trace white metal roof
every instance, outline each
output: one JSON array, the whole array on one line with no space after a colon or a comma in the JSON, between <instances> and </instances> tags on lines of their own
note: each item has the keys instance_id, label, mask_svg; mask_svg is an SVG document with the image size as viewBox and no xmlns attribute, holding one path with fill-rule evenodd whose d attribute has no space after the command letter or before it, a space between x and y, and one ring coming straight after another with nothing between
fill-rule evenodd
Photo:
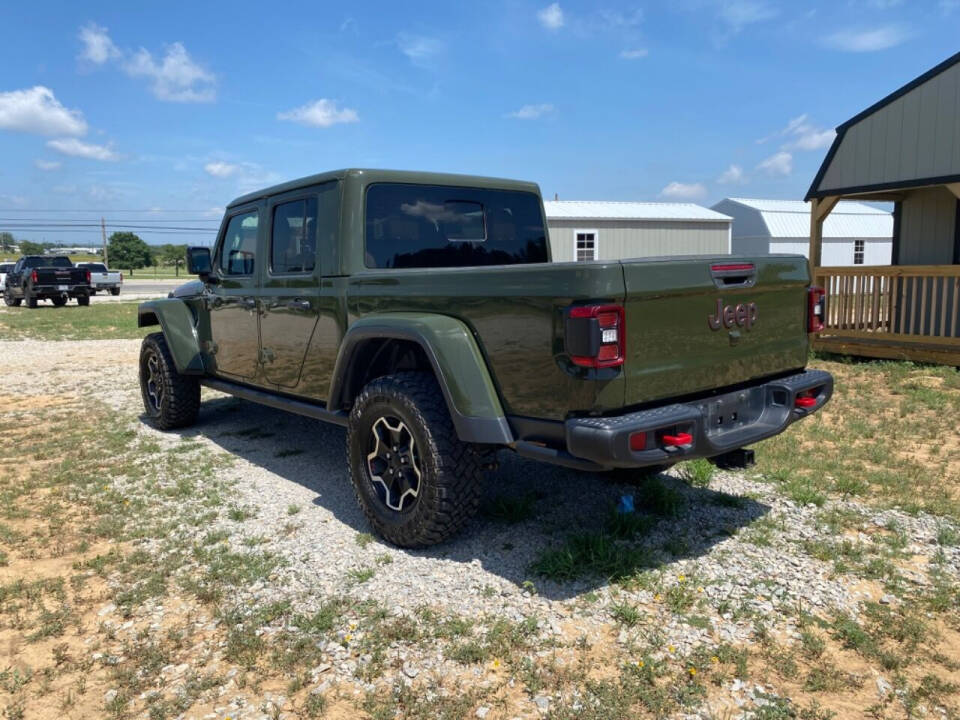
<instances>
[{"instance_id":1,"label":"white metal roof","mask_svg":"<svg viewBox=\"0 0 960 720\"><path fill-rule=\"evenodd\" d=\"M543 201L547 219L596 220L640 220L730 222L731 217L692 203L619 202L609 201Z\"/></svg>"},{"instance_id":2,"label":"white metal roof","mask_svg":"<svg viewBox=\"0 0 960 720\"><path fill-rule=\"evenodd\" d=\"M730 198L716 204L716 208L734 216L733 237L808 238L810 233L810 204L800 200L782 200ZM893 218L891 213L876 207L852 201L840 201L824 222L824 239L851 238L891 238L893 233Z\"/></svg>"}]
</instances>

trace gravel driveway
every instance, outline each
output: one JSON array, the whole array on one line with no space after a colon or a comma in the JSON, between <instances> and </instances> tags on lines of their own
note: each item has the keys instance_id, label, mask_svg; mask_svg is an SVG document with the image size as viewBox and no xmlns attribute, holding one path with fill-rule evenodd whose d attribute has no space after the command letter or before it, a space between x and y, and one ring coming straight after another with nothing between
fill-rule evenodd
<instances>
[{"instance_id":1,"label":"gravel driveway","mask_svg":"<svg viewBox=\"0 0 960 720\"><path fill-rule=\"evenodd\" d=\"M197 539L218 529L230 530L229 545L238 549L255 537L260 548L285 560L274 574L243 589L237 604L256 605L288 598L300 612L316 611L331 595L382 602L396 615L414 618L426 604L440 613L473 618L535 619L543 641L573 642L578 636L611 643L625 653L642 642L658 658L684 657L703 646L724 643L745 647L757 641L757 617L764 617L764 629L787 644L801 640L798 609L825 618L845 612L857 618L865 601L897 604L880 582L842 572L809 548L836 539L824 513L855 517L842 536L853 543L869 543L879 534L894 533L906 539L898 576L911 587L922 588L931 582L925 569L937 554L940 565L954 580L960 575L960 549L937 544L944 522L928 515L876 510L856 502L830 500L826 505L796 505L768 483L741 472L717 472L705 488L682 482L676 469L660 479L683 511L654 514L642 541L648 569L637 582L616 583L591 575L560 582L533 569L546 552L564 547L571 535L596 531L607 523L619 498L636 490L600 477L534 463L502 451L499 471L490 475L484 512L451 542L422 551L399 550L367 536L370 531L357 506L346 468L343 429L206 391L198 425L179 433L213 451L224 451L237 460L217 473L233 483L231 504L250 509L249 516L235 522L222 513L212 526L194 528ZM139 341L0 342L3 395L72 392L104 401L123 418L139 414L136 363ZM356 677L360 659L343 643L329 644L329 666L314 673L314 681L369 690L375 683ZM762 677L746 683L736 678L714 690L713 708L749 709L766 703ZM422 673L459 673L463 667L441 654L407 649L402 669L408 680ZM499 516L494 507L500 498L523 498L533 510L512 523ZM550 712L558 698L534 694L521 714L535 716ZM177 440L140 423L137 433L165 445ZM223 713L257 716L253 709L235 698ZM883 698L889 685L870 680L867 694ZM617 619L622 607L634 608L640 619L628 623ZM682 590L693 598L680 609L669 600ZM76 366L89 367L78 377Z\"/></svg>"}]
</instances>

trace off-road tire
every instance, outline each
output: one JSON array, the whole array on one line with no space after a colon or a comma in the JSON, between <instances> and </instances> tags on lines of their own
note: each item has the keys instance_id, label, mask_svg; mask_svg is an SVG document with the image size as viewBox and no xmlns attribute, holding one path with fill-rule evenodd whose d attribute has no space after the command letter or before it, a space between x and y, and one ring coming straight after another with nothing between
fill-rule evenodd
<instances>
[{"instance_id":1,"label":"off-road tire","mask_svg":"<svg viewBox=\"0 0 960 720\"><path fill-rule=\"evenodd\" d=\"M350 413L346 442L351 476L359 505L375 531L386 540L398 546L412 548L437 544L453 536L473 517L479 505L483 464L486 454L482 449L459 439L445 403L441 389L433 375L421 372L401 372L373 380L363 388ZM391 509L377 494L367 459L374 426L378 419L389 416L399 419L406 425L418 449L420 469L419 488L413 506L399 511Z\"/></svg>"},{"instance_id":2,"label":"off-road tire","mask_svg":"<svg viewBox=\"0 0 960 720\"><path fill-rule=\"evenodd\" d=\"M67 301L66 297L61 296L52 298L51 297L51 301L55 307L61 307L65 305Z\"/></svg>"},{"instance_id":3,"label":"off-road tire","mask_svg":"<svg viewBox=\"0 0 960 720\"><path fill-rule=\"evenodd\" d=\"M4 301L5 305L15 307L19 307L22 302L22 298L14 298L8 290L4 292Z\"/></svg>"},{"instance_id":4,"label":"off-road tire","mask_svg":"<svg viewBox=\"0 0 960 720\"><path fill-rule=\"evenodd\" d=\"M76 299L79 306L90 306L90 295L77 295Z\"/></svg>"},{"instance_id":5,"label":"off-road tire","mask_svg":"<svg viewBox=\"0 0 960 720\"><path fill-rule=\"evenodd\" d=\"M110 288L109 291L112 296L119 296L120 292L120 287L115 287L117 288Z\"/></svg>"},{"instance_id":6,"label":"off-road tire","mask_svg":"<svg viewBox=\"0 0 960 720\"><path fill-rule=\"evenodd\" d=\"M164 336L162 332L147 335L142 342L139 366L139 375L145 414L156 427L162 430L167 430L189 426L195 422L199 411L200 401L200 386L197 378L178 373ZM148 382L151 371L151 358L157 360L154 369L156 382L160 383L159 404L153 401L148 390Z\"/></svg>"},{"instance_id":7,"label":"off-road tire","mask_svg":"<svg viewBox=\"0 0 960 720\"><path fill-rule=\"evenodd\" d=\"M37 308L38 301L36 297L29 295L25 295L24 299L27 307L33 309Z\"/></svg>"}]
</instances>

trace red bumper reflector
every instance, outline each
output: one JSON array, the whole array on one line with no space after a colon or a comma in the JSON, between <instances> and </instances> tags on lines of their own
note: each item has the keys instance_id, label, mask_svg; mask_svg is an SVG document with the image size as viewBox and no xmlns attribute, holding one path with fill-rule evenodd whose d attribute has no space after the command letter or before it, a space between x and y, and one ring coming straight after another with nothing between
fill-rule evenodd
<instances>
[{"instance_id":1,"label":"red bumper reflector","mask_svg":"<svg viewBox=\"0 0 960 720\"><path fill-rule=\"evenodd\" d=\"M664 435L662 439L664 445L670 447L691 444L693 440L692 434L686 433L679 433L675 435Z\"/></svg>"},{"instance_id":2,"label":"red bumper reflector","mask_svg":"<svg viewBox=\"0 0 960 720\"><path fill-rule=\"evenodd\" d=\"M817 399L813 397L803 396L798 396L795 400L795 407L800 408L809 408L814 407L817 403Z\"/></svg>"},{"instance_id":3,"label":"red bumper reflector","mask_svg":"<svg viewBox=\"0 0 960 720\"><path fill-rule=\"evenodd\" d=\"M638 432L630 435L629 440L630 449L633 451L642 451L646 449L646 432Z\"/></svg>"}]
</instances>

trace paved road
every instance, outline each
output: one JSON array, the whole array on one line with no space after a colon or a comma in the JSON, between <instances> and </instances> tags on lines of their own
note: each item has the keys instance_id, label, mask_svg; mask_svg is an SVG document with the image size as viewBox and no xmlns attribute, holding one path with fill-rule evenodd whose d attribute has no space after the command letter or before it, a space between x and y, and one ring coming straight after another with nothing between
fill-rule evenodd
<instances>
[{"instance_id":1,"label":"paved road","mask_svg":"<svg viewBox=\"0 0 960 720\"><path fill-rule=\"evenodd\" d=\"M192 279L188 276L177 279L125 278L120 295L115 297L106 292L99 293L93 298L94 302L106 300L119 301L152 297L164 297L174 288Z\"/></svg>"}]
</instances>

